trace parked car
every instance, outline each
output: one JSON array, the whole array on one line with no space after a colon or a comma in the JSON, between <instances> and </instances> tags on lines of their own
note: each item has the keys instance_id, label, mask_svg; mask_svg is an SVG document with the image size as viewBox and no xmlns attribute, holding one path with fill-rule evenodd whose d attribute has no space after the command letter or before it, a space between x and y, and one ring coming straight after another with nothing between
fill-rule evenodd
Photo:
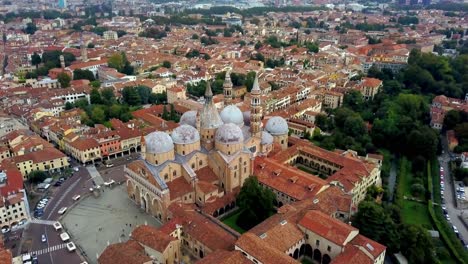
<instances>
[{"instance_id":1,"label":"parked car","mask_svg":"<svg viewBox=\"0 0 468 264\"><path fill-rule=\"evenodd\" d=\"M107 166L105 167L110 168L114 166L115 165L111 163L105 165Z\"/></svg>"},{"instance_id":2,"label":"parked car","mask_svg":"<svg viewBox=\"0 0 468 264\"><path fill-rule=\"evenodd\" d=\"M7 227L3 227L1 230L2 233L4 234L9 232L11 230Z\"/></svg>"},{"instance_id":3,"label":"parked car","mask_svg":"<svg viewBox=\"0 0 468 264\"><path fill-rule=\"evenodd\" d=\"M79 200L81 196L80 195L76 195L71 198L75 201Z\"/></svg>"},{"instance_id":4,"label":"parked car","mask_svg":"<svg viewBox=\"0 0 468 264\"><path fill-rule=\"evenodd\" d=\"M77 172L79 171L79 167L73 167L73 169L76 173Z\"/></svg>"},{"instance_id":5,"label":"parked car","mask_svg":"<svg viewBox=\"0 0 468 264\"><path fill-rule=\"evenodd\" d=\"M67 207L63 207L57 212L61 215L64 214L67 209Z\"/></svg>"},{"instance_id":6,"label":"parked car","mask_svg":"<svg viewBox=\"0 0 468 264\"><path fill-rule=\"evenodd\" d=\"M42 234L41 239L41 240L43 243L47 242L47 239L45 234Z\"/></svg>"},{"instance_id":7,"label":"parked car","mask_svg":"<svg viewBox=\"0 0 468 264\"><path fill-rule=\"evenodd\" d=\"M449 215L445 215L447 221L450 221L451 220Z\"/></svg>"}]
</instances>

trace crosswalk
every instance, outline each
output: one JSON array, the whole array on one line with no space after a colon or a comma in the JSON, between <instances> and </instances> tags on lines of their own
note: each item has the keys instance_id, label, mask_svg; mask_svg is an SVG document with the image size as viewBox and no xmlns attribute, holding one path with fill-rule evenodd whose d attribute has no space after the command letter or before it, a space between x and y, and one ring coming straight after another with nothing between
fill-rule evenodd
<instances>
[{"instance_id":1,"label":"crosswalk","mask_svg":"<svg viewBox=\"0 0 468 264\"><path fill-rule=\"evenodd\" d=\"M45 220L37 219L33 219L29 222L37 224L49 225L53 225L55 222L56 221Z\"/></svg>"},{"instance_id":2,"label":"crosswalk","mask_svg":"<svg viewBox=\"0 0 468 264\"><path fill-rule=\"evenodd\" d=\"M38 256L43 254L47 254L47 253L62 249L66 247L66 243L62 243L64 244L61 244L42 249L27 253L27 254L34 255L34 254ZM27 255L25 254L24 254L22 255Z\"/></svg>"}]
</instances>

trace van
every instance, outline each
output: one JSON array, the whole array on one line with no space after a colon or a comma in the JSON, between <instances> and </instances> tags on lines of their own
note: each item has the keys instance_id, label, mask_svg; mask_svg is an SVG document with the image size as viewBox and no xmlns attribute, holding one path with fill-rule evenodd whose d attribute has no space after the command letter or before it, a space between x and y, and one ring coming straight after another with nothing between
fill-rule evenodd
<instances>
[{"instance_id":1,"label":"van","mask_svg":"<svg viewBox=\"0 0 468 264\"><path fill-rule=\"evenodd\" d=\"M63 207L57 212L61 215L64 214L67 209L67 207Z\"/></svg>"},{"instance_id":2,"label":"van","mask_svg":"<svg viewBox=\"0 0 468 264\"><path fill-rule=\"evenodd\" d=\"M70 252L74 251L76 248L75 244L72 242L70 242L66 244L67 250Z\"/></svg>"},{"instance_id":3,"label":"van","mask_svg":"<svg viewBox=\"0 0 468 264\"><path fill-rule=\"evenodd\" d=\"M60 237L63 242L65 242L69 240L70 238L70 236L65 232L64 232L60 234Z\"/></svg>"},{"instance_id":4,"label":"van","mask_svg":"<svg viewBox=\"0 0 468 264\"><path fill-rule=\"evenodd\" d=\"M58 221L54 223L53 226L56 231L63 229L62 228L62 224L61 226L60 221L59 223Z\"/></svg>"}]
</instances>

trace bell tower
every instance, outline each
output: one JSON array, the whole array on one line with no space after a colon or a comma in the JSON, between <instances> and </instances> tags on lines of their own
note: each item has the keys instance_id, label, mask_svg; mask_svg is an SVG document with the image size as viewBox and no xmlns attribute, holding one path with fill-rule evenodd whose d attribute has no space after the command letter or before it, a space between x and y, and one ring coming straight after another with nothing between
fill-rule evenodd
<instances>
[{"instance_id":1,"label":"bell tower","mask_svg":"<svg viewBox=\"0 0 468 264\"><path fill-rule=\"evenodd\" d=\"M225 79L223 84L224 98L224 107L228 106L228 105L232 104L232 96L233 84L231 80L230 73L231 75L231 69L230 69L226 71Z\"/></svg>"},{"instance_id":2,"label":"bell tower","mask_svg":"<svg viewBox=\"0 0 468 264\"><path fill-rule=\"evenodd\" d=\"M250 117L250 129L253 137L261 137L261 128L262 122L261 124L262 114L261 95L261 91L259 87L258 77L258 73L256 73L255 79L252 88L251 92Z\"/></svg>"}]
</instances>

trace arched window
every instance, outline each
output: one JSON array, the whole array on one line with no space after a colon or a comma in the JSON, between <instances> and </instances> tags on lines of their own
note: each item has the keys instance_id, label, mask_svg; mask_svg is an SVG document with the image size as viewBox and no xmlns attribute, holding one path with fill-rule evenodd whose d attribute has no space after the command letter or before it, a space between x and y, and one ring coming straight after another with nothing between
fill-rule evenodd
<instances>
[{"instance_id":1,"label":"arched window","mask_svg":"<svg viewBox=\"0 0 468 264\"><path fill-rule=\"evenodd\" d=\"M168 179L168 175L167 172L164 176L164 179L167 180Z\"/></svg>"},{"instance_id":2,"label":"arched window","mask_svg":"<svg viewBox=\"0 0 468 264\"><path fill-rule=\"evenodd\" d=\"M202 167L203 162L201 159L199 162L200 167L201 165Z\"/></svg>"},{"instance_id":3,"label":"arched window","mask_svg":"<svg viewBox=\"0 0 468 264\"><path fill-rule=\"evenodd\" d=\"M193 162L191 165L192 170L193 169L195 168L195 164Z\"/></svg>"}]
</instances>

